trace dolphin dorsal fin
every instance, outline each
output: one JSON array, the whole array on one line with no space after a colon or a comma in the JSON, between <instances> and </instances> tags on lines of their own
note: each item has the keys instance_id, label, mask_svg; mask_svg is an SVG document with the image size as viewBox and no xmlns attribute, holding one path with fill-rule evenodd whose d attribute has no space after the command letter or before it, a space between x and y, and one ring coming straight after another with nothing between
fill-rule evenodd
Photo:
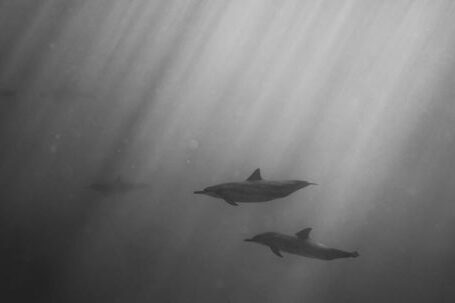
<instances>
[{"instance_id":1,"label":"dolphin dorsal fin","mask_svg":"<svg viewBox=\"0 0 455 303\"><path fill-rule=\"evenodd\" d=\"M258 167L247 179L247 181L258 181L262 180L261 173L260 174L260 170Z\"/></svg>"},{"instance_id":2,"label":"dolphin dorsal fin","mask_svg":"<svg viewBox=\"0 0 455 303\"><path fill-rule=\"evenodd\" d=\"M312 229L313 228L306 228L296 233L296 236L300 239L304 240L310 237L309 236L309 235Z\"/></svg>"}]
</instances>

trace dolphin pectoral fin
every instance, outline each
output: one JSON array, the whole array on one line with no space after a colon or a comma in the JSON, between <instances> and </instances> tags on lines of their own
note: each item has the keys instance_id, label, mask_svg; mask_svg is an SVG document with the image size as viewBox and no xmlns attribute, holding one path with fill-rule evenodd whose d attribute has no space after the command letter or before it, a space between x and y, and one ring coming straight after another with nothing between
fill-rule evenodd
<instances>
[{"instance_id":1,"label":"dolphin pectoral fin","mask_svg":"<svg viewBox=\"0 0 455 303\"><path fill-rule=\"evenodd\" d=\"M238 205L237 203L233 201L228 199L224 199L224 201L231 205L235 206L239 206Z\"/></svg>"},{"instance_id":2,"label":"dolphin pectoral fin","mask_svg":"<svg viewBox=\"0 0 455 303\"><path fill-rule=\"evenodd\" d=\"M278 248L271 246L270 247L270 248L274 254L280 257L283 257L280 252Z\"/></svg>"},{"instance_id":3,"label":"dolphin pectoral fin","mask_svg":"<svg viewBox=\"0 0 455 303\"><path fill-rule=\"evenodd\" d=\"M247 179L247 181L258 181L262 180L261 173L260 174L260 170L258 167Z\"/></svg>"}]
</instances>

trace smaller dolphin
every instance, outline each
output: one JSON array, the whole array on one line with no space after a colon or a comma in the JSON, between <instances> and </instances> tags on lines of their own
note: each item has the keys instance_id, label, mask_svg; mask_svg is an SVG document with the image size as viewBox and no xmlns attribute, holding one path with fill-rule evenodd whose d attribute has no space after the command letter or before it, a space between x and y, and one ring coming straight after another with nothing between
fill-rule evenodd
<instances>
[{"instance_id":1,"label":"smaller dolphin","mask_svg":"<svg viewBox=\"0 0 455 303\"><path fill-rule=\"evenodd\" d=\"M113 182L97 183L92 184L88 187L93 190L101 193L105 195L124 194L135 191L139 190L144 189L150 186L150 185L142 183L136 183L124 181L121 177L117 177Z\"/></svg>"},{"instance_id":2,"label":"smaller dolphin","mask_svg":"<svg viewBox=\"0 0 455 303\"><path fill-rule=\"evenodd\" d=\"M307 186L317 184L299 180L289 180L279 181L263 180L261 176L260 170L258 167L246 181L225 183L208 187L200 191L194 191L195 194L202 194L225 200L228 203L232 205L239 205L235 202L264 202L287 196L296 191Z\"/></svg>"},{"instance_id":3,"label":"smaller dolphin","mask_svg":"<svg viewBox=\"0 0 455 303\"><path fill-rule=\"evenodd\" d=\"M297 232L295 236L291 236L273 232L268 232L257 235L250 239L243 240L249 242L255 242L267 246L269 246L273 253L282 258L281 251L306 257L324 260L331 260L339 258L354 258L359 256L358 251L348 252L333 248L330 248L320 243L314 241L308 236L312 229L310 228L306 228L301 231Z\"/></svg>"}]
</instances>

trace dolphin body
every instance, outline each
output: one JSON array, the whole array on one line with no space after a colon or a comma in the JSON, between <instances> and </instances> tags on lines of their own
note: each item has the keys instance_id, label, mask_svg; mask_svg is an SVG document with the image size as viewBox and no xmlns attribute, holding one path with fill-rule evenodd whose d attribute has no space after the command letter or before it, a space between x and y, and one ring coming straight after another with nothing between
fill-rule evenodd
<instances>
[{"instance_id":1,"label":"dolphin body","mask_svg":"<svg viewBox=\"0 0 455 303\"><path fill-rule=\"evenodd\" d=\"M281 251L289 253L316 259L327 260L331 260L341 258L354 258L359 256L358 251L350 252L328 247L311 239L309 235L312 229L310 228L305 228L294 236L287 235L273 232L268 232L257 235L250 239L243 240L249 242L255 242L267 246L269 246L273 253L282 258Z\"/></svg>"},{"instance_id":2,"label":"dolphin body","mask_svg":"<svg viewBox=\"0 0 455 303\"><path fill-rule=\"evenodd\" d=\"M194 191L195 194L202 194L222 199L232 205L239 205L235 202L264 202L287 196L296 191L307 186L316 184L311 182L296 180L275 181L267 180L263 180L261 176L260 170L258 167L249 178L241 182L236 182L224 183L208 187L200 191Z\"/></svg>"},{"instance_id":3,"label":"dolphin body","mask_svg":"<svg viewBox=\"0 0 455 303\"><path fill-rule=\"evenodd\" d=\"M148 184L127 182L118 177L115 181L111 182L99 183L90 184L89 188L93 190L101 193L105 195L124 194L143 189L144 189L150 186Z\"/></svg>"}]
</instances>

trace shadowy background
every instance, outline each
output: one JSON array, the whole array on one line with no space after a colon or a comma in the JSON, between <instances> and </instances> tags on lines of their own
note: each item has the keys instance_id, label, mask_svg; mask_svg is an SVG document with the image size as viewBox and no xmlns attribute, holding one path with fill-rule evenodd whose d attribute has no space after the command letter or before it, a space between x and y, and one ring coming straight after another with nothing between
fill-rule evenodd
<instances>
[{"instance_id":1,"label":"shadowy background","mask_svg":"<svg viewBox=\"0 0 455 303\"><path fill-rule=\"evenodd\" d=\"M59 0L5 0L0 2L0 168L1 302L455 302L455 205L455 5L453 1L317 1ZM278 201L233 207L220 200L191 194L211 184L246 179L258 166L266 179L301 179L319 183ZM291 234L306 227L313 227L312 237L328 245L347 250L359 250L360 258L326 262L289 255L280 260L265 247L244 243L243 239L268 230ZM92 183L113 181L119 176L131 182L148 182L151 188L120 195L104 196L87 188Z\"/></svg>"}]
</instances>

